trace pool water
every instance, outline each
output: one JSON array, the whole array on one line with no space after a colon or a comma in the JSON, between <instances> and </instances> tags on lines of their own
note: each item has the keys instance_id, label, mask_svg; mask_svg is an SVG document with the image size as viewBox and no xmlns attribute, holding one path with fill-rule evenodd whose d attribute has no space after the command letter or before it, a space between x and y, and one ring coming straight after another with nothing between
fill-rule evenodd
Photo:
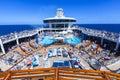
<instances>
[{"instance_id":1,"label":"pool water","mask_svg":"<svg viewBox=\"0 0 120 80\"><path fill-rule=\"evenodd\" d=\"M48 46L56 42L57 40L56 41L55 37L51 36L45 36L43 40L38 41L38 43L44 46ZM72 37L68 39L64 39L63 42L67 44L71 44L69 45L74 46L80 43L81 43L81 39L77 38L79 37L72 36Z\"/></svg>"}]
</instances>

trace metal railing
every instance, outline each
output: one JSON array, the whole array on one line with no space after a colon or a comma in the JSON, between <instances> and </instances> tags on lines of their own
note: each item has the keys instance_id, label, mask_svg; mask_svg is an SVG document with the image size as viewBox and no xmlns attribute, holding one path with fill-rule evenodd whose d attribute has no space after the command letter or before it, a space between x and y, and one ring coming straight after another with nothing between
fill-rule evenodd
<instances>
[{"instance_id":1,"label":"metal railing","mask_svg":"<svg viewBox=\"0 0 120 80\"><path fill-rule=\"evenodd\" d=\"M18 33L14 33L0 37L2 39L3 43L4 44L10 42L14 40L16 40L15 35L16 34L17 34L19 39L22 38L32 36L38 33L37 32L37 31L48 30L68 30L68 28L38 28L33 30L28 31L30 30L26 31L23 31ZM119 41L118 40L118 39L115 35L115 33L118 37L120 35L116 33L105 32L97 30L87 28L77 27L72 27L69 29L74 30L76 30L74 29L82 31L84 34L92 36L101 37L101 38L104 37L102 38L115 42ZM103 33L107 33L114 34L114 36L112 37L108 37L107 35L103 37Z\"/></svg>"}]
</instances>

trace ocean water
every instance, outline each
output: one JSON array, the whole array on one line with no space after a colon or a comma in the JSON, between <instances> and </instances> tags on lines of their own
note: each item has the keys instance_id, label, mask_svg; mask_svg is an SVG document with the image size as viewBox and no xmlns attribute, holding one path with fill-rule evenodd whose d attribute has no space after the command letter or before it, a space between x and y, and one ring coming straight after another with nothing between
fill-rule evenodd
<instances>
[{"instance_id":1,"label":"ocean water","mask_svg":"<svg viewBox=\"0 0 120 80\"><path fill-rule=\"evenodd\" d=\"M116 33L120 33L120 24L76 24L82 27L84 27L94 29L105 31L113 32Z\"/></svg>"},{"instance_id":2,"label":"ocean water","mask_svg":"<svg viewBox=\"0 0 120 80\"><path fill-rule=\"evenodd\" d=\"M15 32L19 32L25 30L31 30L39 27L42 25L0 25L0 36L3 35L4 35ZM76 24L74 25L79 25L79 26L88 28L100 30L112 32L116 33L120 33L120 24Z\"/></svg>"},{"instance_id":3,"label":"ocean water","mask_svg":"<svg viewBox=\"0 0 120 80\"><path fill-rule=\"evenodd\" d=\"M2 35L6 35L10 33L19 32L25 30L31 30L36 28L40 26L41 25L0 25L0 37Z\"/></svg>"}]
</instances>

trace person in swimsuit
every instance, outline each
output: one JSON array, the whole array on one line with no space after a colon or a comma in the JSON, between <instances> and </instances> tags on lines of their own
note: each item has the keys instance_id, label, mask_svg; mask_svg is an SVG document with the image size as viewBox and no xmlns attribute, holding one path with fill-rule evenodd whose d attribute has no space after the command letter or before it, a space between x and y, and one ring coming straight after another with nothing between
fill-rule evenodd
<instances>
[{"instance_id":1,"label":"person in swimsuit","mask_svg":"<svg viewBox=\"0 0 120 80\"><path fill-rule=\"evenodd\" d=\"M27 61L27 68L30 69L32 65L32 62L29 58Z\"/></svg>"}]
</instances>

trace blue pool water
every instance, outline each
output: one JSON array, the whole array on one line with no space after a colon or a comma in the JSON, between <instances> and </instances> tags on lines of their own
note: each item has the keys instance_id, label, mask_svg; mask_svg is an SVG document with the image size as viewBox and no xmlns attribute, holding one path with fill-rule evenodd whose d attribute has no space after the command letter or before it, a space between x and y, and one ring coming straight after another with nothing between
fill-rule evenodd
<instances>
[{"instance_id":1,"label":"blue pool water","mask_svg":"<svg viewBox=\"0 0 120 80\"><path fill-rule=\"evenodd\" d=\"M55 40L53 36L45 36L43 40L37 42L40 44L44 46L48 46L56 42L56 38Z\"/></svg>"},{"instance_id":2,"label":"blue pool water","mask_svg":"<svg viewBox=\"0 0 120 80\"><path fill-rule=\"evenodd\" d=\"M65 39L64 42L64 43L71 44L69 45L74 46L80 43L81 43L81 39L78 38L74 36L69 39Z\"/></svg>"},{"instance_id":3,"label":"blue pool water","mask_svg":"<svg viewBox=\"0 0 120 80\"><path fill-rule=\"evenodd\" d=\"M52 36L45 36L44 39L40 40L38 40L38 44L40 44L44 46L48 46L56 42L57 40ZM70 46L74 46L80 43L81 43L81 39L78 38L74 36L69 39L66 39L62 42L72 45Z\"/></svg>"},{"instance_id":4,"label":"blue pool water","mask_svg":"<svg viewBox=\"0 0 120 80\"><path fill-rule=\"evenodd\" d=\"M54 61L52 67L68 67L66 68L70 67L69 61L65 60L67 61Z\"/></svg>"}]
</instances>

